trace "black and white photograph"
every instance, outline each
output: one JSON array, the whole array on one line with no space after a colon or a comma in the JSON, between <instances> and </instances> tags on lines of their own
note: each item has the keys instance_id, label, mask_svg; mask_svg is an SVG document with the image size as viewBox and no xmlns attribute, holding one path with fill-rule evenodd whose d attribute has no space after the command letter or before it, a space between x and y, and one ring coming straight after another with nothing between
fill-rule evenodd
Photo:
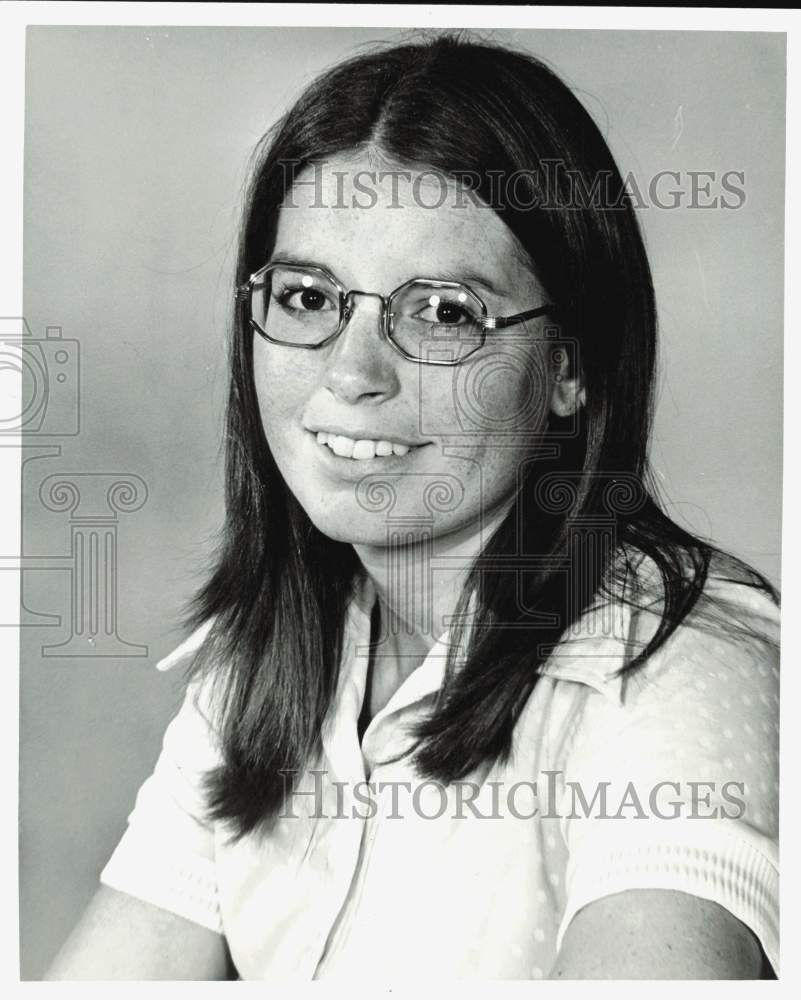
<instances>
[{"instance_id":1,"label":"black and white photograph","mask_svg":"<svg viewBox=\"0 0 801 1000\"><path fill-rule=\"evenodd\" d=\"M779 692L793 661L782 656L784 371L788 37L780 19L761 29L732 11L711 12L703 27L628 27L618 7L579 19L564 8L399 7L361 19L356 5L241 5L229 24L222 5L77 5L74 19L47 5L24 26L24 155L21 159L21 299L2 302L2 456L8 509L20 512L18 545L3 552L4 636L18 635L19 980L331 982L373 988L499 980L735 980L780 978L795 937L779 904Z\"/></svg>"}]
</instances>

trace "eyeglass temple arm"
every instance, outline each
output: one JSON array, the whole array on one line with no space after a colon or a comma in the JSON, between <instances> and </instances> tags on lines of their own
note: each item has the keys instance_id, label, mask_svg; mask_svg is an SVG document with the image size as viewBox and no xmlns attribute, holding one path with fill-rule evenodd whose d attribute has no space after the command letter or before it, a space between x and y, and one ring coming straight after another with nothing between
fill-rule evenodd
<instances>
[{"instance_id":1,"label":"eyeglass temple arm","mask_svg":"<svg viewBox=\"0 0 801 1000\"><path fill-rule=\"evenodd\" d=\"M251 280L234 288L234 299L238 302L243 302L248 300L252 290L265 287L266 283L264 280L254 282L251 278Z\"/></svg>"},{"instance_id":2,"label":"eyeglass temple arm","mask_svg":"<svg viewBox=\"0 0 801 1000\"><path fill-rule=\"evenodd\" d=\"M549 304L547 304L535 309L526 311L507 317L486 317L482 320L481 324L485 330L489 330L502 329L517 324L526 320L536 318L543 315L555 313L555 307Z\"/></svg>"}]
</instances>

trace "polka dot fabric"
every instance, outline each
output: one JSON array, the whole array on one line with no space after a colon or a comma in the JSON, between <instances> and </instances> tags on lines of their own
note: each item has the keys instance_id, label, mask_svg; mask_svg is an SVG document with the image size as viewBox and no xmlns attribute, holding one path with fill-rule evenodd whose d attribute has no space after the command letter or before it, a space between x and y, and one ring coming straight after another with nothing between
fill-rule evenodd
<instances>
[{"instance_id":1,"label":"polka dot fabric","mask_svg":"<svg viewBox=\"0 0 801 1000\"><path fill-rule=\"evenodd\" d=\"M778 615L768 598L741 586L729 593L738 616L757 633L723 636L696 624L692 617L639 671L622 683L622 704L589 700L574 722L572 743L566 752L564 768L571 781L586 789L605 788L610 818L572 808L575 796L569 783L564 790L562 829L568 851L568 900L560 923L559 942L574 913L595 898L632 888L674 888L710 899L726 907L755 931L775 969L778 962L778 715L779 693Z\"/></svg>"},{"instance_id":2,"label":"polka dot fabric","mask_svg":"<svg viewBox=\"0 0 801 1000\"><path fill-rule=\"evenodd\" d=\"M750 927L778 972L778 610L768 597L732 581L711 582L707 592L723 601L724 631L706 624L702 605L640 670L620 676L621 663L652 636L656 617L621 604L588 611L549 657L516 726L510 760L481 767L463 782L440 788L425 782L405 762L383 763L404 744L405 728L429 710L444 675L446 634L358 738L357 724L364 696L373 590L366 580L348 612L345 648L335 700L323 730L321 758L302 778L288 813L264 835L229 843L226 830L204 819L199 775L219 759L213 704L193 689L168 729L155 771L142 787L123 838L100 877L103 882L224 934L241 979L277 978L400 981L411 979L548 978L569 921L581 908L602 897L637 887L682 891L718 902ZM168 667L192 652L197 635L170 657Z\"/></svg>"}]
</instances>

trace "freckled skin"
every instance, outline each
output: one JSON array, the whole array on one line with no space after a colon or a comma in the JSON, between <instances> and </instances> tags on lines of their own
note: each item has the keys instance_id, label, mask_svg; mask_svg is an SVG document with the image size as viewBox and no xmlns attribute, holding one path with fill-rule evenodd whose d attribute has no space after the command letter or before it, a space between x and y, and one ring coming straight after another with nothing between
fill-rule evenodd
<instances>
[{"instance_id":1,"label":"freckled skin","mask_svg":"<svg viewBox=\"0 0 801 1000\"><path fill-rule=\"evenodd\" d=\"M354 315L336 341L316 351L274 345L254 335L254 369L259 403L267 440L283 477L318 529L335 539L365 546L386 545L387 514L365 509L356 498L356 483L341 478L323 464L317 439L305 429L314 424L375 428L375 437L398 437L429 444L406 458L402 473L391 480L398 497L390 517L429 516L423 497L424 487L444 476L454 478L465 495L455 509L435 513L434 534L459 539L506 507L514 494L520 463L532 445L530 435L509 438L510 429L543 427L553 386L542 342L546 316L488 336L486 344L466 363L458 367L420 366L402 357L381 337L379 300L357 296ZM410 278L474 272L486 277L502 294L476 289L491 315L509 316L549 301L536 276L522 264L515 238L492 210L450 198L439 208L423 207L436 201L441 186L433 179L421 186L422 196L415 204L412 185L401 182L394 193L390 177L372 185L379 199L374 208L352 207L352 177L361 170L376 170L369 160L331 160L323 170L323 207L315 203L315 188L301 185L293 193L293 207L282 208L273 257L289 254L326 267L347 287L386 295ZM443 451L456 440L461 446L457 457ZM345 172L345 183L335 176L333 172Z\"/></svg>"}]
</instances>

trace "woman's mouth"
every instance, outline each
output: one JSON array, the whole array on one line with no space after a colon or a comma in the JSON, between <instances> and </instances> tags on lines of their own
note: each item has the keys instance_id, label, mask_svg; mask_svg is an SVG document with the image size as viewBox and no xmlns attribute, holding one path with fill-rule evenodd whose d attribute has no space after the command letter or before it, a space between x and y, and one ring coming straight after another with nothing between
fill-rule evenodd
<instances>
[{"instance_id":1,"label":"woman's mouth","mask_svg":"<svg viewBox=\"0 0 801 1000\"><path fill-rule=\"evenodd\" d=\"M319 445L326 447L339 457L352 459L358 461L370 460L378 457L403 456L410 452L416 451L417 447L407 445L382 439L360 439L356 440L342 435L319 431L315 434Z\"/></svg>"}]
</instances>

